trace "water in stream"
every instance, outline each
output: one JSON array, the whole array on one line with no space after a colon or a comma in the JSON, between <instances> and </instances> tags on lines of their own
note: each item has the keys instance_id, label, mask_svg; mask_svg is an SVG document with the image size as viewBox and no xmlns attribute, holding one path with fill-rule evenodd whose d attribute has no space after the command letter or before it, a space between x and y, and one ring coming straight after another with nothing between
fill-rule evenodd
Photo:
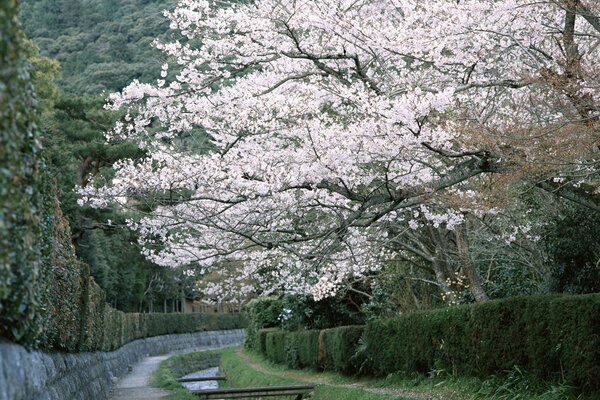
<instances>
[{"instance_id":1,"label":"water in stream","mask_svg":"<svg viewBox=\"0 0 600 400\"><path fill-rule=\"evenodd\" d=\"M219 387L217 381L203 381L199 382L186 382L182 384L189 390L217 389ZM206 377L210 377L218 375L219 369L218 367L214 367L187 374L181 378L191 378Z\"/></svg>"}]
</instances>

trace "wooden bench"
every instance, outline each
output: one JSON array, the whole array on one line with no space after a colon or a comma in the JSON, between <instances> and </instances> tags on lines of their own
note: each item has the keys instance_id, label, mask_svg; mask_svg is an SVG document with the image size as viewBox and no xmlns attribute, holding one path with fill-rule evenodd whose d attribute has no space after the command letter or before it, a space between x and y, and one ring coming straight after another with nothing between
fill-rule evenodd
<instances>
[{"instance_id":1,"label":"wooden bench","mask_svg":"<svg viewBox=\"0 0 600 400\"><path fill-rule=\"evenodd\" d=\"M177 379L177 382L182 382L180 383L187 382L193 382L214 381L225 381L227 377L223 376L214 376L210 377L206 377L186 378L181 378Z\"/></svg>"},{"instance_id":2,"label":"wooden bench","mask_svg":"<svg viewBox=\"0 0 600 400\"><path fill-rule=\"evenodd\" d=\"M286 386L247 387L245 388L224 388L216 389L192 390L191 393L198 396L202 399L208 400L213 399L249 398L276 396L296 396L295 400L309 399L308 394L314 390L314 385L288 385Z\"/></svg>"}]
</instances>

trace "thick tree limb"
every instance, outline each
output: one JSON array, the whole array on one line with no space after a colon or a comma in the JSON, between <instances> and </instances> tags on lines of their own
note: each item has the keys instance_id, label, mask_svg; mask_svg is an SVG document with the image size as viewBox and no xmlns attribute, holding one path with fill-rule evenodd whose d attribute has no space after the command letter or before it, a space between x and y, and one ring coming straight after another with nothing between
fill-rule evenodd
<instances>
[{"instance_id":1,"label":"thick tree limb","mask_svg":"<svg viewBox=\"0 0 600 400\"><path fill-rule=\"evenodd\" d=\"M537 187L580 205L600 213L600 195L588 192L583 189L575 187L571 185L560 184L550 180L547 180L537 183Z\"/></svg>"}]
</instances>

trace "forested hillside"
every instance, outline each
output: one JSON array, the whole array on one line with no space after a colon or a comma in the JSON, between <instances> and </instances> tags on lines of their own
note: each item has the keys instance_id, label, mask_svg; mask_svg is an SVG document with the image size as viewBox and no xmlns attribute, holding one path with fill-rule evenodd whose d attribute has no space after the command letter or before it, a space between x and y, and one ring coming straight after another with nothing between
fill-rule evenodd
<instances>
[{"instance_id":1,"label":"forested hillside","mask_svg":"<svg viewBox=\"0 0 600 400\"><path fill-rule=\"evenodd\" d=\"M60 86L64 91L78 94L97 95L104 91L109 92L120 90L133 79L139 79L148 82L159 77L160 66L164 61L161 54L152 45L152 41L158 37L167 35L168 23L161 11L175 5L175 0L26 0L21 2L21 17L26 35L40 47L42 55L58 60L61 65L62 74L58 81Z\"/></svg>"}]
</instances>

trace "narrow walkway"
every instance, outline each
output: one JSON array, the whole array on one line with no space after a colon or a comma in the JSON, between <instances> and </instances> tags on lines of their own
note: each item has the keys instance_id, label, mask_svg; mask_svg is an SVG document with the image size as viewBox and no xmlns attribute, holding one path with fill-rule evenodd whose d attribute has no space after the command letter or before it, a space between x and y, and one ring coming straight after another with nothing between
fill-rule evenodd
<instances>
[{"instance_id":1,"label":"narrow walkway","mask_svg":"<svg viewBox=\"0 0 600 400\"><path fill-rule=\"evenodd\" d=\"M160 362L170 357L172 354L162 355L163 356L146 357L134 366L132 372L123 377L114 387L110 400L144 400L159 399L169 395L169 392L161 389L153 388L149 387L149 379L153 372L157 369Z\"/></svg>"}]
</instances>

